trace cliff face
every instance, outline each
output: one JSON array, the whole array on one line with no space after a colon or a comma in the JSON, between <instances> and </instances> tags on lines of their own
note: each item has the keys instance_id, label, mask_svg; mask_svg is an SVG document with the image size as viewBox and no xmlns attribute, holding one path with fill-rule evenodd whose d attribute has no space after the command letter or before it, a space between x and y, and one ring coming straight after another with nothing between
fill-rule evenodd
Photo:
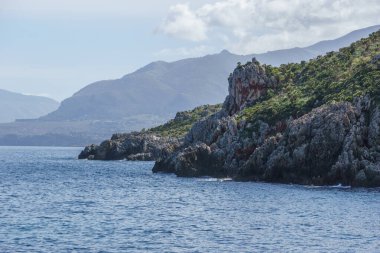
<instances>
[{"instance_id":1,"label":"cliff face","mask_svg":"<svg viewBox=\"0 0 380 253\"><path fill-rule=\"evenodd\" d=\"M119 160L123 159L145 161L153 161L160 158L164 158L169 154L175 151L180 146L180 142L177 138L163 137L152 134L140 133L132 133L128 134L114 134L110 140L105 140L99 145L89 145L82 151L78 157L79 159L100 160Z\"/></svg>"},{"instance_id":2,"label":"cliff face","mask_svg":"<svg viewBox=\"0 0 380 253\"><path fill-rule=\"evenodd\" d=\"M262 65L254 59L245 65L239 65L229 77L229 93L220 111L192 122L190 129L184 137L173 143L164 139L150 147L166 145L165 152L154 152L158 156L150 156L156 161L153 171L174 173L179 176L204 176L231 177L238 180L254 180L289 183L324 185L339 184L357 186L380 187L380 32L376 32L369 37L337 52L332 52L306 63L282 65L278 67ZM158 128L169 134L181 126L183 121L179 119ZM115 150L114 146L106 142L100 150ZM126 135L121 143L128 143L137 137ZM118 156L98 156L107 159L121 158ZM139 155L140 150L131 150ZM144 156L138 156L142 161Z\"/></svg>"},{"instance_id":3,"label":"cliff face","mask_svg":"<svg viewBox=\"0 0 380 253\"><path fill-rule=\"evenodd\" d=\"M254 57L252 63L244 66L239 65L230 76L228 80L229 84L229 89L228 87L229 94L226 99L224 109L229 113L227 114L232 115L243 109L243 108L252 104L266 94L268 89L275 89L278 85L278 81L273 75L271 76L267 75L265 68L264 69Z\"/></svg>"},{"instance_id":4,"label":"cliff face","mask_svg":"<svg viewBox=\"0 0 380 253\"><path fill-rule=\"evenodd\" d=\"M246 84L255 84L250 86L254 92L247 92L241 82L244 71L235 71L230 80L230 94L220 112L195 124L185 138L184 147L164 159L159 159L153 168L154 172L170 172L182 176L201 176L232 177L239 180L259 180L263 181L321 185L339 184L358 186L380 186L380 109L368 96L357 99L353 102L341 102L321 106L296 119L289 118L271 125L261 120L253 123L245 120L239 120L238 114L230 113L239 108L238 113L246 105L262 98L269 88L277 84L270 77L262 80L269 80L269 84L261 84L257 90L256 80L260 80L263 74L252 75L252 68L257 68L250 65L247 69L248 74L244 80Z\"/></svg>"},{"instance_id":5,"label":"cliff face","mask_svg":"<svg viewBox=\"0 0 380 253\"><path fill-rule=\"evenodd\" d=\"M309 63L291 64L278 68L262 66L254 59L251 63L238 67L229 77L229 93L221 111L195 124L186 136L184 146L166 158L157 160L153 172L170 172L182 176L203 176L232 177L238 180L254 180L289 183L324 185L338 184L369 187L380 187L380 109L379 104L380 84L379 51L380 31L367 39L334 53L315 59Z\"/></svg>"}]
</instances>

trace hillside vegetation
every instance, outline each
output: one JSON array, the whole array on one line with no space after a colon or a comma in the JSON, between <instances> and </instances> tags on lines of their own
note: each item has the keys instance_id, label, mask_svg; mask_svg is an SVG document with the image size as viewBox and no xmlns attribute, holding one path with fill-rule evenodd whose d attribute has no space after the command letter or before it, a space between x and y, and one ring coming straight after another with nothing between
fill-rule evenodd
<instances>
[{"instance_id":1,"label":"hillside vegetation","mask_svg":"<svg viewBox=\"0 0 380 253\"><path fill-rule=\"evenodd\" d=\"M239 114L239 119L244 119L250 122L254 122L258 120L262 120L269 123L274 123L292 116L296 118L304 114L321 105L343 101L351 101L355 98L367 94L371 95L379 104L380 91L379 87L380 83L380 31L371 34L369 37L352 44L348 47L343 48L336 52L329 52L324 56L320 56L307 62L284 64L279 67L275 67L268 65L262 65L268 75L273 76L278 80L280 84L276 90L269 90L266 96L252 106L245 109ZM239 67L244 68L245 64Z\"/></svg>"},{"instance_id":2,"label":"hillside vegetation","mask_svg":"<svg viewBox=\"0 0 380 253\"><path fill-rule=\"evenodd\" d=\"M156 134L167 137L182 137L190 130L194 123L213 114L217 112L222 108L222 104L215 105L205 105L197 107L192 110L182 112L178 112L175 117L175 118L162 125L149 129L148 132Z\"/></svg>"}]
</instances>

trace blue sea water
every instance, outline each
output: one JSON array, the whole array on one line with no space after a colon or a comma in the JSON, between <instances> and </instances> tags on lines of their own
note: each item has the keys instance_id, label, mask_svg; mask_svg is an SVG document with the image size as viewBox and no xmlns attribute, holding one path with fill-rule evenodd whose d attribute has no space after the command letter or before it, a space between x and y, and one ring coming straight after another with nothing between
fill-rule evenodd
<instances>
[{"instance_id":1,"label":"blue sea water","mask_svg":"<svg viewBox=\"0 0 380 253\"><path fill-rule=\"evenodd\" d=\"M355 189L339 187L310 187L290 185L238 182L208 178L180 178L167 174L151 174L152 162L113 161L109 162L77 160L78 148L0 147L0 252L380 252L380 189Z\"/></svg>"}]
</instances>

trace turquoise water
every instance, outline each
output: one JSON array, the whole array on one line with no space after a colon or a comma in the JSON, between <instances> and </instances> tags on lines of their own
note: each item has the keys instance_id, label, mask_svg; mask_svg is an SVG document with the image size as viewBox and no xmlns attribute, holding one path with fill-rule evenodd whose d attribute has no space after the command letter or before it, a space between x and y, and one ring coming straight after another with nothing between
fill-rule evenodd
<instances>
[{"instance_id":1,"label":"turquoise water","mask_svg":"<svg viewBox=\"0 0 380 253\"><path fill-rule=\"evenodd\" d=\"M80 160L75 159L81 149L73 148L42 148L0 147L0 252L380 252L380 189L354 189L338 187L311 187L257 183L245 183L209 178L194 179L178 178L172 175L150 173L153 163L118 161L107 162Z\"/></svg>"}]
</instances>

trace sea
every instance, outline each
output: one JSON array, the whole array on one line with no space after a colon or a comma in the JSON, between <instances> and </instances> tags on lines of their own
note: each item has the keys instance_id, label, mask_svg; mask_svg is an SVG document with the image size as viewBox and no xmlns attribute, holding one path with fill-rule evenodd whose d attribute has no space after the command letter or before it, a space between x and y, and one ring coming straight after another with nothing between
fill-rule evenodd
<instances>
[{"instance_id":1,"label":"sea","mask_svg":"<svg viewBox=\"0 0 380 253\"><path fill-rule=\"evenodd\" d=\"M151 172L154 162L108 161L77 160L81 148L27 147L0 147L0 252L200 252L380 252L380 189L362 189L339 186L320 187L250 182L236 182L226 178L179 178L172 174L155 174Z\"/></svg>"}]
</instances>

